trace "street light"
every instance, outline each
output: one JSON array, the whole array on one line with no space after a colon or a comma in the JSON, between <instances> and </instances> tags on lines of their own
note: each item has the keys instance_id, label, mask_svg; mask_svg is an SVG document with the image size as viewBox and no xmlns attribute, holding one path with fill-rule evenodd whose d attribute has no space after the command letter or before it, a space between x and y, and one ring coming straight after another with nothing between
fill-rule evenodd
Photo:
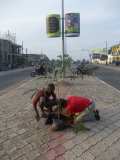
<instances>
[{"instance_id":1,"label":"street light","mask_svg":"<svg viewBox=\"0 0 120 160\"><path fill-rule=\"evenodd\" d=\"M62 0L62 77L64 80L65 74L65 67L64 62L65 48L65 42L64 29L64 0Z\"/></svg>"},{"instance_id":2,"label":"street light","mask_svg":"<svg viewBox=\"0 0 120 160\"><path fill-rule=\"evenodd\" d=\"M106 41L106 56L109 56L108 55L108 48L107 39ZM106 58L106 66L107 64L107 57Z\"/></svg>"}]
</instances>

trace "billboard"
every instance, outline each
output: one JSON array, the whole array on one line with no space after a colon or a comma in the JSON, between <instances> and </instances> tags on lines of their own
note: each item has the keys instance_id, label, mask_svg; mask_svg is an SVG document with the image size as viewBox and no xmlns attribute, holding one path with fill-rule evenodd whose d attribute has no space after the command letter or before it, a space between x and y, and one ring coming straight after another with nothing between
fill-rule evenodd
<instances>
[{"instance_id":1,"label":"billboard","mask_svg":"<svg viewBox=\"0 0 120 160\"><path fill-rule=\"evenodd\" d=\"M106 53L106 49L104 48L94 48L90 50L92 53L97 53L101 54Z\"/></svg>"},{"instance_id":2,"label":"billboard","mask_svg":"<svg viewBox=\"0 0 120 160\"><path fill-rule=\"evenodd\" d=\"M60 15L56 14L50 14L52 15L48 15L47 20L47 31L48 37L60 37L60 32L61 34L60 29Z\"/></svg>"},{"instance_id":3,"label":"billboard","mask_svg":"<svg viewBox=\"0 0 120 160\"><path fill-rule=\"evenodd\" d=\"M67 13L65 16L65 31L66 37L78 37L80 34L80 14L78 13Z\"/></svg>"}]
</instances>

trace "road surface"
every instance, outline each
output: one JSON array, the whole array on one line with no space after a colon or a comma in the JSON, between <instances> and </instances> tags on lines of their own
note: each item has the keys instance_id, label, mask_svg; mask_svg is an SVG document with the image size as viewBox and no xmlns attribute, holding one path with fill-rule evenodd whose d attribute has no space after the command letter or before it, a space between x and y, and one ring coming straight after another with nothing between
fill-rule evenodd
<instances>
[{"instance_id":1,"label":"road surface","mask_svg":"<svg viewBox=\"0 0 120 160\"><path fill-rule=\"evenodd\" d=\"M112 66L108 67L110 66L104 67L106 66L99 65L100 68L96 71L96 76L100 79L111 85L117 89L119 89L120 91L120 67L118 68L119 67L114 68L116 67L110 67Z\"/></svg>"},{"instance_id":2,"label":"road surface","mask_svg":"<svg viewBox=\"0 0 120 160\"><path fill-rule=\"evenodd\" d=\"M30 73L32 69L31 67L29 68L19 69L8 71L0 72L0 91L4 91L2 90L7 89L12 86L16 85L24 81L31 79L30 74Z\"/></svg>"}]
</instances>

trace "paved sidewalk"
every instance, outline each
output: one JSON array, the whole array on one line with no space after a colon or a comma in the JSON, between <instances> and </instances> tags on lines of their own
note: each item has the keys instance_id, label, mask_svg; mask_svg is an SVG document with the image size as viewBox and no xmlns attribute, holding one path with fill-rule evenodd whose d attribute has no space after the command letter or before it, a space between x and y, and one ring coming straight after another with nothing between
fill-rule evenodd
<instances>
[{"instance_id":1,"label":"paved sidewalk","mask_svg":"<svg viewBox=\"0 0 120 160\"><path fill-rule=\"evenodd\" d=\"M34 117L34 112L32 107L30 98L32 94L34 89L43 85L47 85L50 81L46 79L35 79L26 83L22 85L18 88L10 91L2 96L0 96L0 160L119 160L120 158L120 94L117 90L110 86L103 83L94 77L85 77L85 80L77 79L73 81L68 80L69 85L60 85L56 87L56 92L62 97L72 94L86 96L95 99L98 108L99 108L101 115L101 121L97 122L88 122L84 124L91 129L89 131L83 132L79 132L79 134L75 134L72 129L68 129L64 131L58 132L52 132L49 127L44 125L44 119L42 119L37 123Z\"/></svg>"}]
</instances>

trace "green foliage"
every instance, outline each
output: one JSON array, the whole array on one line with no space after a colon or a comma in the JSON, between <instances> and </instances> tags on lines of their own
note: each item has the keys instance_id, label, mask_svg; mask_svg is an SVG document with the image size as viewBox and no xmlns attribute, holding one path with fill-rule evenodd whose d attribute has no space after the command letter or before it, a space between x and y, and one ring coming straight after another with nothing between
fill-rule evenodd
<instances>
[{"instance_id":1,"label":"green foliage","mask_svg":"<svg viewBox=\"0 0 120 160\"><path fill-rule=\"evenodd\" d=\"M64 57L64 65L65 69L66 67L70 67L73 60L72 59L68 54L65 54ZM58 55L57 57L58 57L57 61L58 61L59 66L62 66L62 55Z\"/></svg>"},{"instance_id":2,"label":"green foliage","mask_svg":"<svg viewBox=\"0 0 120 160\"><path fill-rule=\"evenodd\" d=\"M81 132L79 131L86 132L84 131L89 131L90 129L86 127L85 126L82 122L80 122L74 125L76 126L73 127L73 131L76 133Z\"/></svg>"}]
</instances>

